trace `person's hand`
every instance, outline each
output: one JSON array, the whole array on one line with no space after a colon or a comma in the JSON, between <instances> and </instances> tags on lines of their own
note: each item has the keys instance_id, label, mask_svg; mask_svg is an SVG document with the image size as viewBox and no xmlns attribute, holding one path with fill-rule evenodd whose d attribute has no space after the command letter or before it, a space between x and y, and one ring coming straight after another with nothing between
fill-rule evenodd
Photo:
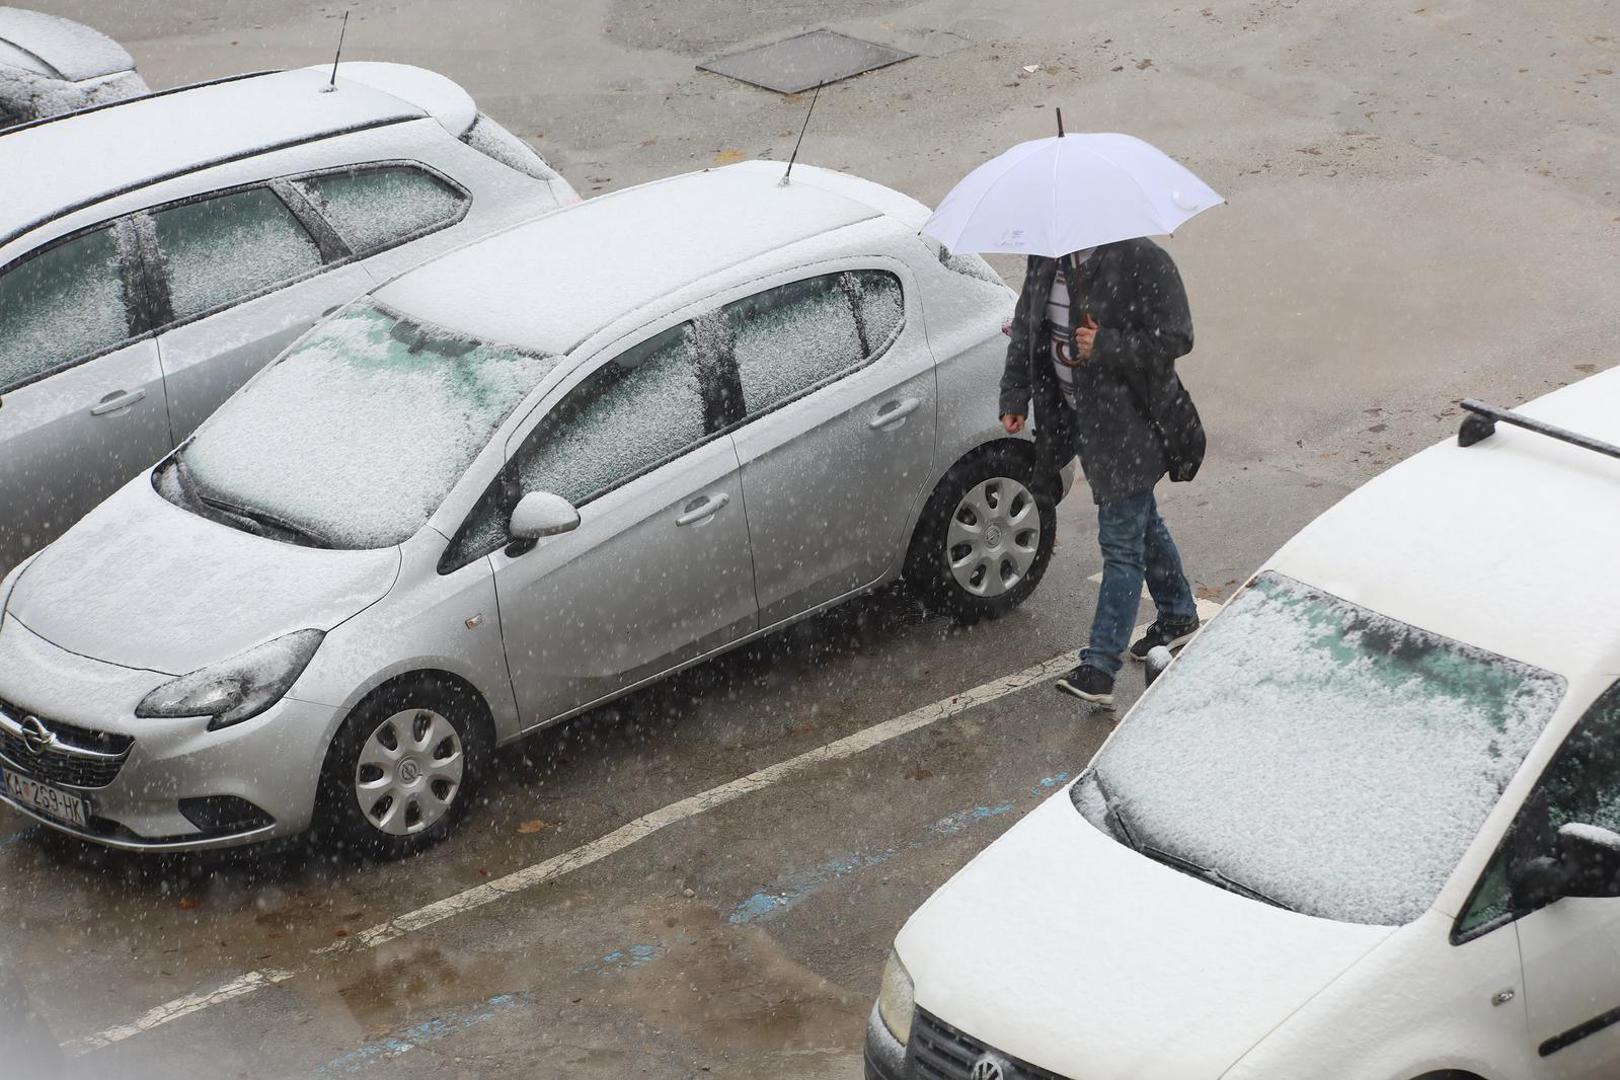
<instances>
[{"instance_id":1,"label":"person's hand","mask_svg":"<svg viewBox=\"0 0 1620 1080\"><path fill-rule=\"evenodd\" d=\"M1010 435L1018 435L1023 431L1026 418L1023 414L1006 413L1001 416L1001 421L1006 432Z\"/></svg>"},{"instance_id":2,"label":"person's hand","mask_svg":"<svg viewBox=\"0 0 1620 1080\"><path fill-rule=\"evenodd\" d=\"M1077 353L1082 360L1089 360L1092 356L1098 325L1088 313L1084 318L1083 325L1077 328L1075 332L1075 341Z\"/></svg>"}]
</instances>

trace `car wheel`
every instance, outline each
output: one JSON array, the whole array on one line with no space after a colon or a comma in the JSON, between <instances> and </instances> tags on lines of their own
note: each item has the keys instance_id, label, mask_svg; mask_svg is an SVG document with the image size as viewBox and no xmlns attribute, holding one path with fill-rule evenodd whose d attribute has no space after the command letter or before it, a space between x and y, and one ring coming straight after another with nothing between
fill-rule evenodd
<instances>
[{"instance_id":1,"label":"car wheel","mask_svg":"<svg viewBox=\"0 0 1620 1080\"><path fill-rule=\"evenodd\" d=\"M328 752L321 779L318 823L338 846L367 858L394 859L413 854L437 842L455 828L470 806L473 790L484 769L489 750L481 703L469 689L426 676L391 684L363 702L344 723Z\"/></svg>"},{"instance_id":2,"label":"car wheel","mask_svg":"<svg viewBox=\"0 0 1620 1080\"><path fill-rule=\"evenodd\" d=\"M1022 603L1036 588L1051 558L1056 536L1056 505L1051 499L1034 494L1033 454L1021 444L999 445L956 464L939 483L924 509L909 550L904 577L929 606L963 623L1001 616Z\"/></svg>"}]
</instances>

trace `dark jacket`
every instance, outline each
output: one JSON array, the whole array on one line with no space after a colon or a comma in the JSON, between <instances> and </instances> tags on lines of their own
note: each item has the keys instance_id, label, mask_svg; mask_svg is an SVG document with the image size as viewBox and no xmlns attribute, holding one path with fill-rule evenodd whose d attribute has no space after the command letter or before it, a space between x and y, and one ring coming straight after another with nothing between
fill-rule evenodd
<instances>
[{"instance_id":1,"label":"dark jacket","mask_svg":"<svg viewBox=\"0 0 1620 1080\"><path fill-rule=\"evenodd\" d=\"M1000 394L1000 412L1028 415L1033 397L1038 477L1051 477L1077 452L1096 503L1110 502L1152 489L1168 468L1160 433L1141 403L1156 400L1175 379L1174 360L1192 349L1193 329L1187 298L1178 272L1168 253L1145 237L1100 246L1076 274L1067 275L1073 317L1078 324L1086 313L1099 325L1091 358L1074 369L1076 407L1071 411L1062 398L1045 329L1046 308L1058 266L1056 259L1032 255L1015 313Z\"/></svg>"}]
</instances>

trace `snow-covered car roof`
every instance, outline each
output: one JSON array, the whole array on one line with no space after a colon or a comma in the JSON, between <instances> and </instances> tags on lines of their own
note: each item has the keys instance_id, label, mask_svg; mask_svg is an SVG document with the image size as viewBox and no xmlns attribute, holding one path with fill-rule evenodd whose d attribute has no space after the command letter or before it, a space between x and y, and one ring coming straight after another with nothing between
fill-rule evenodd
<instances>
[{"instance_id":1,"label":"snow-covered car roof","mask_svg":"<svg viewBox=\"0 0 1620 1080\"><path fill-rule=\"evenodd\" d=\"M0 7L0 44L9 45L24 55L0 51L0 63L11 62L36 73L76 82L132 70L136 67L129 53L113 39L89 26L45 13L12 7Z\"/></svg>"},{"instance_id":2,"label":"snow-covered car roof","mask_svg":"<svg viewBox=\"0 0 1620 1080\"><path fill-rule=\"evenodd\" d=\"M403 274L376 291L379 299L419 319L523 348L551 354L567 353L595 331L661 298L748 260L866 220L887 216L911 225L921 207L908 198L876 184L803 165L796 166L791 185L781 186L782 162L756 162L682 175L604 195L471 243Z\"/></svg>"},{"instance_id":3,"label":"snow-covered car roof","mask_svg":"<svg viewBox=\"0 0 1620 1080\"><path fill-rule=\"evenodd\" d=\"M1268 564L1271 568L1404 622L1570 677L1620 674L1620 559L1615 554L1620 528L1620 460L1500 423L1491 437L1464 449L1454 438L1418 454L1355 491L1300 532ZM1620 368L1614 368L1538 398L1514 411L1610 443L1620 444Z\"/></svg>"},{"instance_id":4,"label":"snow-covered car roof","mask_svg":"<svg viewBox=\"0 0 1620 1080\"><path fill-rule=\"evenodd\" d=\"M212 165L342 133L432 116L458 137L477 115L470 96L445 77L404 65L357 63L340 66L336 92L325 92L331 67L251 74L148 95L0 132L0 246L55 217L127 191Z\"/></svg>"}]
</instances>

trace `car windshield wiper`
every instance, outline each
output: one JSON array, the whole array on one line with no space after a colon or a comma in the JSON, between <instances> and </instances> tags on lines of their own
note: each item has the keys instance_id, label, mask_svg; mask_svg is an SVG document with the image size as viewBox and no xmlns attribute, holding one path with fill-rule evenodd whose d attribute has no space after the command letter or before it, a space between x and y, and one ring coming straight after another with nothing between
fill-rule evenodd
<instances>
[{"instance_id":1,"label":"car windshield wiper","mask_svg":"<svg viewBox=\"0 0 1620 1080\"><path fill-rule=\"evenodd\" d=\"M241 506L213 496L198 493L197 497L210 507L258 526L262 530L272 530L291 535L297 541L305 546L330 549L333 545L329 539L305 527L297 525L271 514Z\"/></svg>"},{"instance_id":2,"label":"car windshield wiper","mask_svg":"<svg viewBox=\"0 0 1620 1080\"><path fill-rule=\"evenodd\" d=\"M1128 847L1164 864L1238 895L1289 911L1296 910L1273 897L1233 879L1216 869L1204 866L1142 841L1122 806L1110 796L1101 781L1100 775L1093 771L1092 781L1102 799L1105 809L1105 822L1117 838Z\"/></svg>"}]
</instances>

